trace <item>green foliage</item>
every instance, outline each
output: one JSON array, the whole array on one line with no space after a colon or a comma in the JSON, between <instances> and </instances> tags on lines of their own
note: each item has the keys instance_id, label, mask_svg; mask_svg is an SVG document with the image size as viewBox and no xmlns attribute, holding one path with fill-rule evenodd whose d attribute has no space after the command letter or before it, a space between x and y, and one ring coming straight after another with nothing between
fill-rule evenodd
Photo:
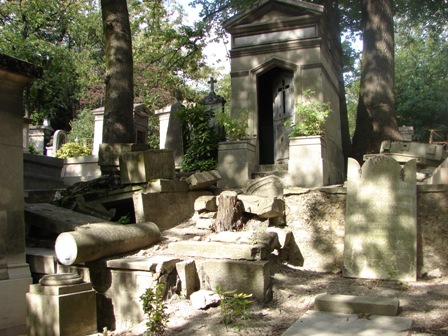
<instances>
[{"instance_id":1,"label":"green foliage","mask_svg":"<svg viewBox=\"0 0 448 336\"><path fill-rule=\"evenodd\" d=\"M118 219L117 223L122 224L127 224L131 223L131 218L130 214L125 214L127 215L122 216Z\"/></svg>"},{"instance_id":2,"label":"green foliage","mask_svg":"<svg viewBox=\"0 0 448 336\"><path fill-rule=\"evenodd\" d=\"M75 119L70 122L71 131L67 136L68 142L77 142L81 144L86 147L92 148L94 135L94 116L91 110L87 109L83 109Z\"/></svg>"},{"instance_id":3,"label":"green foliage","mask_svg":"<svg viewBox=\"0 0 448 336\"><path fill-rule=\"evenodd\" d=\"M142 302L143 308L144 313L148 315L148 321L146 324L148 328L147 330L147 334L156 336L163 335L167 327L167 324L169 320L169 315L166 311L166 306L163 300L164 293L165 289L165 285L161 284L156 284L155 289L149 288L139 297Z\"/></svg>"},{"instance_id":4,"label":"green foliage","mask_svg":"<svg viewBox=\"0 0 448 336\"><path fill-rule=\"evenodd\" d=\"M57 152L55 157L63 159L73 157L86 156L91 154L91 149L74 142L69 142L65 143Z\"/></svg>"},{"instance_id":5,"label":"green foliage","mask_svg":"<svg viewBox=\"0 0 448 336\"><path fill-rule=\"evenodd\" d=\"M249 305L253 302L249 299L253 294L236 293L235 294L236 290L230 291L222 291L221 287L218 285L215 290L219 296L221 301L220 302L221 314L223 317L223 321L225 325L227 325L235 322L238 320L250 320L250 315L248 309Z\"/></svg>"},{"instance_id":6,"label":"green foliage","mask_svg":"<svg viewBox=\"0 0 448 336\"><path fill-rule=\"evenodd\" d=\"M185 154L182 161L182 171L187 172L203 171L215 169L217 164L217 155L218 145L221 138L215 127L211 125L211 121L214 116L214 112L201 105L196 105L179 109L176 113L182 124L185 147Z\"/></svg>"},{"instance_id":7,"label":"green foliage","mask_svg":"<svg viewBox=\"0 0 448 336\"><path fill-rule=\"evenodd\" d=\"M226 111L217 114L216 117L217 123L224 128L226 136L229 140L239 140L244 139L247 135L246 131L248 126L248 122L249 110L245 109L239 112L238 117L233 117Z\"/></svg>"},{"instance_id":8,"label":"green foliage","mask_svg":"<svg viewBox=\"0 0 448 336\"><path fill-rule=\"evenodd\" d=\"M299 136L307 136L320 135L324 134L325 128L325 123L332 110L329 103L310 100L315 93L310 90L305 90L304 93L305 101L301 102L296 105L296 115L297 120L295 124L291 125L291 133L288 135L292 137Z\"/></svg>"}]
</instances>

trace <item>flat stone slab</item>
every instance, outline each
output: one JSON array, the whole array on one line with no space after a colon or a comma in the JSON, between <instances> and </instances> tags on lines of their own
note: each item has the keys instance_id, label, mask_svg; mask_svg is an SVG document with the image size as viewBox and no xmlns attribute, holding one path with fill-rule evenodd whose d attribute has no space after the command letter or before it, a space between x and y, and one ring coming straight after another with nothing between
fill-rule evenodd
<instances>
[{"instance_id":1,"label":"flat stone slab","mask_svg":"<svg viewBox=\"0 0 448 336\"><path fill-rule=\"evenodd\" d=\"M167 253L179 256L198 257L203 257L215 259L229 259L238 260L242 259L247 260L265 260L267 256L267 250L265 246L244 244L234 244L218 242L190 241L180 241L171 243L168 246Z\"/></svg>"},{"instance_id":2,"label":"flat stone slab","mask_svg":"<svg viewBox=\"0 0 448 336\"><path fill-rule=\"evenodd\" d=\"M30 226L34 226L47 231L58 233L73 231L79 226L87 224L99 223L103 223L106 221L100 218L84 214L50 204L42 203L37 203L35 204L25 204L25 223Z\"/></svg>"},{"instance_id":3,"label":"flat stone slab","mask_svg":"<svg viewBox=\"0 0 448 336\"><path fill-rule=\"evenodd\" d=\"M315 311L307 311L304 315L282 334L282 336L350 336L356 335L369 336L407 336L412 323L411 319L402 317L382 316L373 315L368 317L361 317L356 314L351 314L335 313Z\"/></svg>"},{"instance_id":4,"label":"flat stone slab","mask_svg":"<svg viewBox=\"0 0 448 336\"><path fill-rule=\"evenodd\" d=\"M397 316L399 305L399 300L372 296L363 296L343 295L335 294L337 295L321 294L316 297L314 305L315 309L321 311L336 312L340 313L357 314L362 313L376 315Z\"/></svg>"}]
</instances>

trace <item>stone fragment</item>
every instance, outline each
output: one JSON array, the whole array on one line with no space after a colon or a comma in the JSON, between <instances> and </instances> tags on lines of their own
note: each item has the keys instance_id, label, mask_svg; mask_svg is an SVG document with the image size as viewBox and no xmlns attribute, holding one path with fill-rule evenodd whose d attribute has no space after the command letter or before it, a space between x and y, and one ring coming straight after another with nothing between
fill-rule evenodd
<instances>
[{"instance_id":1,"label":"stone fragment","mask_svg":"<svg viewBox=\"0 0 448 336\"><path fill-rule=\"evenodd\" d=\"M196 228L201 229L211 229L214 225L216 217L216 212L206 212L198 213L196 212L192 218L192 219L196 224Z\"/></svg>"},{"instance_id":2,"label":"stone fragment","mask_svg":"<svg viewBox=\"0 0 448 336\"><path fill-rule=\"evenodd\" d=\"M197 211L210 211L215 212L217 211L217 207L216 196L201 196L196 199L194 205L194 210Z\"/></svg>"},{"instance_id":3,"label":"stone fragment","mask_svg":"<svg viewBox=\"0 0 448 336\"><path fill-rule=\"evenodd\" d=\"M224 231L209 236L208 239L214 242L237 243L253 245L256 244L260 244L267 247L266 248L269 253L276 249L279 249L281 246L279 242L278 237L276 232L263 232L250 231L236 232Z\"/></svg>"},{"instance_id":4,"label":"stone fragment","mask_svg":"<svg viewBox=\"0 0 448 336\"><path fill-rule=\"evenodd\" d=\"M192 258L191 259L176 263L176 267L177 273L181 283L181 295L186 298L190 298L191 294L199 289L199 279L197 273L195 262Z\"/></svg>"},{"instance_id":5,"label":"stone fragment","mask_svg":"<svg viewBox=\"0 0 448 336\"><path fill-rule=\"evenodd\" d=\"M146 188L142 192L149 193L157 193L178 192L188 192L188 185L185 181L181 180L165 179L155 179L157 180L152 180L148 182Z\"/></svg>"},{"instance_id":6,"label":"stone fragment","mask_svg":"<svg viewBox=\"0 0 448 336\"><path fill-rule=\"evenodd\" d=\"M150 257L133 257L114 259L109 260L105 261L105 264L108 268L119 269L136 270L147 271L160 274L168 274L172 272L175 268L180 259L172 257L166 256L152 256Z\"/></svg>"},{"instance_id":7,"label":"stone fragment","mask_svg":"<svg viewBox=\"0 0 448 336\"><path fill-rule=\"evenodd\" d=\"M272 227L268 227L267 230L269 232L276 232L280 246L279 253L280 260L294 266L303 266L304 262L304 258L301 252L299 247L296 242L293 232L278 228Z\"/></svg>"},{"instance_id":8,"label":"stone fragment","mask_svg":"<svg viewBox=\"0 0 448 336\"><path fill-rule=\"evenodd\" d=\"M250 195L238 195L238 199L242 201L244 205L244 211L250 213L257 215L262 218L269 218L283 216L285 211L285 204L283 199L276 198L272 198Z\"/></svg>"},{"instance_id":9,"label":"stone fragment","mask_svg":"<svg viewBox=\"0 0 448 336\"><path fill-rule=\"evenodd\" d=\"M213 171L209 171L196 173L188 177L186 180L189 186L189 190L203 190L208 188L214 185L218 182L221 177L218 171L216 170L211 170Z\"/></svg>"},{"instance_id":10,"label":"stone fragment","mask_svg":"<svg viewBox=\"0 0 448 336\"><path fill-rule=\"evenodd\" d=\"M102 174L108 174L119 171L120 167L120 163L119 159L121 155L125 153L132 152L143 151L148 150L149 146L145 144L127 143L101 143L99 145L98 160L98 164L101 168Z\"/></svg>"},{"instance_id":11,"label":"stone fragment","mask_svg":"<svg viewBox=\"0 0 448 336\"><path fill-rule=\"evenodd\" d=\"M195 292L190 295L190 300L192 304L193 307L197 309L205 309L219 305L220 301L220 298L218 294L210 290L200 290Z\"/></svg>"},{"instance_id":12,"label":"stone fragment","mask_svg":"<svg viewBox=\"0 0 448 336\"><path fill-rule=\"evenodd\" d=\"M147 223L122 225L105 223L86 225L78 228L76 232L67 232L60 234L56 240L55 247L56 256L62 265L69 265L96 260L101 258L134 250L156 243L160 240L160 231L154 223L149 222Z\"/></svg>"},{"instance_id":13,"label":"stone fragment","mask_svg":"<svg viewBox=\"0 0 448 336\"><path fill-rule=\"evenodd\" d=\"M255 180L249 183L245 189L245 194L266 197L277 197L283 195L283 184L280 177L274 175L270 175Z\"/></svg>"}]
</instances>

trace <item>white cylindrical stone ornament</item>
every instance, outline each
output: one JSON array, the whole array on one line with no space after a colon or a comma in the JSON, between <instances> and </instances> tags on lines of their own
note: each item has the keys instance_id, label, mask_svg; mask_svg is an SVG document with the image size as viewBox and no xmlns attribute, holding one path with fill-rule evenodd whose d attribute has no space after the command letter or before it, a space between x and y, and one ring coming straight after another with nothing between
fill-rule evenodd
<instances>
[{"instance_id":1,"label":"white cylindrical stone ornament","mask_svg":"<svg viewBox=\"0 0 448 336\"><path fill-rule=\"evenodd\" d=\"M113 255L124 253L145 247L160 241L160 231L157 225L151 222L123 225L120 224L100 223L86 225L78 227L76 231L61 233L56 240L55 247L56 257L60 263L67 266L71 265L95 260Z\"/></svg>"}]
</instances>

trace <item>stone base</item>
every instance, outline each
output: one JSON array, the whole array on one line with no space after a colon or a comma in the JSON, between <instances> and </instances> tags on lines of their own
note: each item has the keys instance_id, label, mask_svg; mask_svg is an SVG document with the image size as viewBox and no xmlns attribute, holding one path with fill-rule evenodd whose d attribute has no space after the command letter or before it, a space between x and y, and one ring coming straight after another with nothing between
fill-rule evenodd
<instances>
[{"instance_id":1,"label":"stone base","mask_svg":"<svg viewBox=\"0 0 448 336\"><path fill-rule=\"evenodd\" d=\"M30 286L30 292L26 294L28 308L27 323L29 336L37 336L44 335L49 336L58 335L71 336L91 334L97 332L96 298L96 294L92 287L92 283L82 283L80 284L61 286L42 286L38 284Z\"/></svg>"},{"instance_id":2,"label":"stone base","mask_svg":"<svg viewBox=\"0 0 448 336\"><path fill-rule=\"evenodd\" d=\"M16 334L9 333L20 329L24 329L26 324L26 300L25 296L32 281L32 277L26 277L24 278L18 278L0 281L0 295L2 304L0 306L0 335L18 335Z\"/></svg>"}]
</instances>

